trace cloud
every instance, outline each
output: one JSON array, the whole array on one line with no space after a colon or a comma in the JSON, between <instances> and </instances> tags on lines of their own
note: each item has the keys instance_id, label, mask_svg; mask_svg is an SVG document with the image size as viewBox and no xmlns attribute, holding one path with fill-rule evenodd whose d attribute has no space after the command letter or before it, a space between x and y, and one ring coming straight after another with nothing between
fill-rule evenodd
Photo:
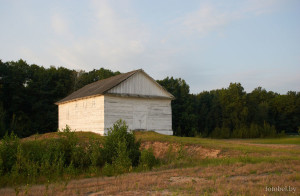
<instances>
[{"instance_id":1,"label":"cloud","mask_svg":"<svg viewBox=\"0 0 300 196\"><path fill-rule=\"evenodd\" d=\"M58 58L61 62L69 67L75 67L88 65L92 67L85 67L84 69L98 68L96 66L101 66L110 65L110 69L122 70L127 71L145 50L145 46L148 40L148 32L144 25L131 13L122 13L122 10L112 6L109 1L91 1L90 9L91 13L90 14L91 16L87 22L89 23L88 28L85 32L87 36L73 38L68 44L62 43L56 41L52 42L52 47L51 52L55 54L55 58ZM56 32L60 34L67 34L69 33L67 21L58 15L54 15L52 21L52 25ZM125 69L121 66L130 66Z\"/></svg>"},{"instance_id":2,"label":"cloud","mask_svg":"<svg viewBox=\"0 0 300 196\"><path fill-rule=\"evenodd\" d=\"M56 13L52 15L51 20L51 26L55 34L60 35L62 35L67 36L71 34L68 27L69 26L67 21L66 18L61 15L61 14Z\"/></svg>"},{"instance_id":3,"label":"cloud","mask_svg":"<svg viewBox=\"0 0 300 196\"><path fill-rule=\"evenodd\" d=\"M186 32L190 33L195 32L201 36L203 36L207 33L215 29L226 25L231 19L231 15L228 13L223 13L218 10L212 5L206 5L199 7L201 8L193 12L189 13L182 18L182 24Z\"/></svg>"},{"instance_id":4,"label":"cloud","mask_svg":"<svg viewBox=\"0 0 300 196\"><path fill-rule=\"evenodd\" d=\"M251 13L257 16L259 15L266 14L273 12L279 8L285 1L285 0L249 0L248 2L247 0L244 6L244 9L241 11L244 13Z\"/></svg>"},{"instance_id":5,"label":"cloud","mask_svg":"<svg viewBox=\"0 0 300 196\"><path fill-rule=\"evenodd\" d=\"M263 14L270 13L274 11L279 8L283 0L267 0L263 1L259 0L249 0L236 5L235 8L233 5L224 9L225 4L216 4L208 3L200 4L199 8L184 15L180 17L176 20L182 32L189 35L196 34L202 38L210 32L219 30L225 27L235 21L237 21L249 16L258 16ZM219 35L223 35L222 33Z\"/></svg>"}]
</instances>

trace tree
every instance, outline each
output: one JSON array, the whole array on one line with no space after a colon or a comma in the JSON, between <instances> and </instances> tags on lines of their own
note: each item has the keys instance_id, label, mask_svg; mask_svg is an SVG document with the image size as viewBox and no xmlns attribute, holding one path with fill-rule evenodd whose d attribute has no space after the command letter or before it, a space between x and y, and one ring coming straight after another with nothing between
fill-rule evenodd
<instances>
[{"instance_id":1,"label":"tree","mask_svg":"<svg viewBox=\"0 0 300 196\"><path fill-rule=\"evenodd\" d=\"M174 135L183 136L191 136L190 132L193 127L197 129L197 118L194 114L195 107L192 106L193 102L194 96L189 94L189 85L186 84L185 80L181 79L182 78L176 79L167 77L166 79L156 81L175 97L175 101L174 99L171 104L172 106L172 128L174 132Z\"/></svg>"}]
</instances>

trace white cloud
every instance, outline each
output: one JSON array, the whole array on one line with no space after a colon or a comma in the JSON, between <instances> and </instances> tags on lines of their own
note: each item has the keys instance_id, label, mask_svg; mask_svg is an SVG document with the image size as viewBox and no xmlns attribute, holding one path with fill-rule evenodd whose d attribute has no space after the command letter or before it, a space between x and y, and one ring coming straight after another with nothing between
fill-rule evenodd
<instances>
[{"instance_id":1,"label":"white cloud","mask_svg":"<svg viewBox=\"0 0 300 196\"><path fill-rule=\"evenodd\" d=\"M142 23L139 22L134 16L129 14L122 17L118 10L110 5L110 1L92 1L90 7L92 18L89 19L89 23L88 36L75 38L71 40L68 45L54 41L52 44L52 48L51 52L64 64L69 67L89 65L94 67L84 67L88 70L94 68L98 68L95 66L104 66L109 65L111 69L127 71L133 67L128 67L124 69L120 66L133 66L133 64L145 50L145 46L148 40L148 32ZM58 33L64 34L68 33L67 23L60 17L55 16L52 23Z\"/></svg>"},{"instance_id":2,"label":"white cloud","mask_svg":"<svg viewBox=\"0 0 300 196\"><path fill-rule=\"evenodd\" d=\"M258 15L270 13L274 11L280 7L285 0L248 0L250 1L246 1L245 6L243 7L245 7L242 11L242 12L247 13L253 13L254 15Z\"/></svg>"},{"instance_id":3,"label":"white cloud","mask_svg":"<svg viewBox=\"0 0 300 196\"><path fill-rule=\"evenodd\" d=\"M200 7L200 9L195 11L188 14L182 18L182 24L185 28L184 27L185 31L189 33L196 32L202 36L207 35L205 34L215 29L225 25L231 20L231 15L227 13L223 13L218 10L214 6L210 5L205 5Z\"/></svg>"},{"instance_id":4,"label":"white cloud","mask_svg":"<svg viewBox=\"0 0 300 196\"><path fill-rule=\"evenodd\" d=\"M258 16L263 14L270 13L278 9L281 4L284 0L250 0L242 3L236 7L233 7L225 9L222 6L222 4L216 4L208 3L200 5L199 9L192 11L181 17L176 20L182 32L189 34L187 35L195 34L200 35L198 36L203 37L210 32L218 30L224 28L228 25L235 21L240 20L248 16ZM220 31L219 34L224 35Z\"/></svg>"},{"instance_id":5,"label":"white cloud","mask_svg":"<svg viewBox=\"0 0 300 196\"><path fill-rule=\"evenodd\" d=\"M68 28L68 24L67 19L60 14L56 13L52 15L51 20L51 25L54 32L58 35L65 36L69 36L70 34L70 32Z\"/></svg>"}]
</instances>

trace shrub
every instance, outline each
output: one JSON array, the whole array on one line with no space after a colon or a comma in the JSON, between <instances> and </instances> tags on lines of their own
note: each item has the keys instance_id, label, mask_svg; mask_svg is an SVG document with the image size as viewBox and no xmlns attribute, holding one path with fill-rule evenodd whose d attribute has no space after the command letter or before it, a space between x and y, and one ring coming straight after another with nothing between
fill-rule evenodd
<instances>
[{"instance_id":1,"label":"shrub","mask_svg":"<svg viewBox=\"0 0 300 196\"><path fill-rule=\"evenodd\" d=\"M39 182L41 183L63 179L67 177L79 175L87 171L97 172L102 170L102 174L110 176L125 173L131 171L133 167L137 167L140 164L147 170L152 168L157 162L153 154L152 150L146 150L141 153L139 149L141 143L135 140L135 136L132 132L128 132L128 128L124 120L118 120L109 131L102 148L100 141L95 139L90 139L89 143L80 141L76 134L67 127L59 134L60 138L41 140L25 141L21 143L19 139L14 134L6 135L0 143L0 187L9 185L28 184Z\"/></svg>"},{"instance_id":2,"label":"shrub","mask_svg":"<svg viewBox=\"0 0 300 196\"><path fill-rule=\"evenodd\" d=\"M89 143L90 143L89 150L89 155L91 162L91 166L94 167L102 167L105 163L105 161L102 155L102 151L101 144L99 141L95 140L90 140Z\"/></svg>"},{"instance_id":3,"label":"shrub","mask_svg":"<svg viewBox=\"0 0 300 196\"><path fill-rule=\"evenodd\" d=\"M126 148L126 142L122 141L119 141L117 148L117 155L118 156L114 157L113 156L112 165L114 169L114 173L116 174L120 174L124 173L129 172L129 171L132 167L132 162L130 158L129 157L129 153Z\"/></svg>"},{"instance_id":4,"label":"shrub","mask_svg":"<svg viewBox=\"0 0 300 196\"><path fill-rule=\"evenodd\" d=\"M120 145L124 146L125 152L125 153L128 153L128 156L131 161L133 167L138 166L139 159L140 155L141 154L139 149L140 145L140 142L135 140L135 137L132 131L128 132L128 126L127 126L125 121L122 120L118 120L113 126L113 127L109 129L107 137L105 138L105 142L103 146L103 152L102 150L103 157L106 162L110 164L119 156L120 150L119 152Z\"/></svg>"},{"instance_id":5,"label":"shrub","mask_svg":"<svg viewBox=\"0 0 300 196\"><path fill-rule=\"evenodd\" d=\"M111 176L115 175L114 168L112 165L112 164L105 163L105 164L102 170L102 174L106 176Z\"/></svg>"},{"instance_id":6,"label":"shrub","mask_svg":"<svg viewBox=\"0 0 300 196\"><path fill-rule=\"evenodd\" d=\"M145 149L141 152L141 156L139 162L139 168L141 168L143 170L151 170L154 166L158 164L158 160L155 157L153 153L153 149L151 148L149 149Z\"/></svg>"},{"instance_id":7,"label":"shrub","mask_svg":"<svg viewBox=\"0 0 300 196\"><path fill-rule=\"evenodd\" d=\"M20 141L18 137L12 132L9 136L6 132L6 134L2 140L2 141L0 144L0 158L1 162L0 167L0 171L2 171L2 173L6 173L11 172L12 169L16 161L17 157L17 152L20 145Z\"/></svg>"}]
</instances>

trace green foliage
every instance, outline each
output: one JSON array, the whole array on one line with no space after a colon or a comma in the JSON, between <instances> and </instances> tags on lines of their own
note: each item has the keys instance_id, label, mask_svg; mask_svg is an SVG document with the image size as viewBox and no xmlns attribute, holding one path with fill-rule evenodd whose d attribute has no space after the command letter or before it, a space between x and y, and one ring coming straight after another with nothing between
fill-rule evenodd
<instances>
[{"instance_id":1,"label":"green foliage","mask_svg":"<svg viewBox=\"0 0 300 196\"><path fill-rule=\"evenodd\" d=\"M140 142L135 140L135 137L132 131L128 132L128 126L127 126L125 121L119 120L113 125L113 127L109 129L108 133L105 139L105 142L103 148L103 156L106 161L110 164L112 164L113 160L122 152L119 152L120 145L123 146L126 151L132 163L132 166L137 166L139 161L140 153L139 146L140 148Z\"/></svg>"},{"instance_id":2,"label":"green foliage","mask_svg":"<svg viewBox=\"0 0 300 196\"><path fill-rule=\"evenodd\" d=\"M119 141L117 145L116 153L116 157L113 157L112 161L112 165L114 169L114 173L117 174L121 174L129 172L132 166L132 162L130 158L129 157L129 152L126 148L126 142L122 141Z\"/></svg>"},{"instance_id":3,"label":"green foliage","mask_svg":"<svg viewBox=\"0 0 300 196\"><path fill-rule=\"evenodd\" d=\"M159 161L156 159L153 153L153 149L151 148L149 149L145 149L141 152L141 156L139 162L139 167L143 170L151 170L154 166L158 164Z\"/></svg>"},{"instance_id":4,"label":"green foliage","mask_svg":"<svg viewBox=\"0 0 300 196\"><path fill-rule=\"evenodd\" d=\"M92 139L89 147L89 151L91 162L92 167L102 167L104 162L104 160L102 154L101 142L98 140L96 140Z\"/></svg>"},{"instance_id":5,"label":"green foliage","mask_svg":"<svg viewBox=\"0 0 300 196\"><path fill-rule=\"evenodd\" d=\"M1 165L0 164L2 173L6 173L11 171L17 159L17 155L18 149L20 145L20 141L14 133L12 132L9 136L7 133L1 141L0 146L0 159L2 164Z\"/></svg>"},{"instance_id":6,"label":"green foliage","mask_svg":"<svg viewBox=\"0 0 300 196\"><path fill-rule=\"evenodd\" d=\"M75 77L75 81L74 90L79 90L77 89L81 88L86 85L99 80L114 76L120 74L120 72L113 72L110 70L105 69L103 68L98 69L100 70L95 70L95 69L89 72L82 71L82 70L78 72L75 72L76 76Z\"/></svg>"},{"instance_id":7,"label":"green foliage","mask_svg":"<svg viewBox=\"0 0 300 196\"><path fill-rule=\"evenodd\" d=\"M198 127L197 126L197 116L195 113L195 109L196 109L195 105L196 103L193 95L189 94L189 85L182 79L181 78L177 79L167 77L163 80L158 80L157 82L162 85L165 89L173 95L174 95L176 99L172 101L172 128L174 132L174 135L181 136L191 136L194 134ZM193 130L192 134L190 131Z\"/></svg>"},{"instance_id":8,"label":"green foliage","mask_svg":"<svg viewBox=\"0 0 300 196\"><path fill-rule=\"evenodd\" d=\"M201 137L215 137L228 138L228 128L230 137L246 138L247 137L268 137L274 134L274 130L264 125L265 122L276 130L276 134L280 134L283 130L288 134L296 134L300 126L300 93L291 91L284 95L277 94L271 91L267 91L261 87L256 88L251 93L246 93L240 83L232 83L226 88L210 91L206 91L196 94L190 94L190 89L188 84L183 79L179 78L168 77L157 82L176 97L171 103L172 109L172 128L175 135L192 137L201 135ZM71 70L61 67L56 68L52 66L48 69L34 64L30 65L23 60L7 62L0 61L0 138L4 137L6 132L10 133L13 132L19 137L25 137L37 133L43 133L57 131L57 116L58 111L57 107L54 103L76 90L92 82L114 76L121 73L102 68L88 72ZM132 164L137 165L139 160L134 160ZM214 133L217 131L222 131L219 133ZM129 156L134 156L131 152ZM265 134L272 134L268 136Z\"/></svg>"},{"instance_id":9,"label":"green foliage","mask_svg":"<svg viewBox=\"0 0 300 196\"><path fill-rule=\"evenodd\" d=\"M0 138L2 138L5 134L6 131L5 126L5 120L4 122L5 118L5 113L2 102L0 102Z\"/></svg>"},{"instance_id":10,"label":"green foliage","mask_svg":"<svg viewBox=\"0 0 300 196\"><path fill-rule=\"evenodd\" d=\"M158 82L177 98L172 103L172 117L174 134L180 136L195 136L200 135L203 137L226 138L232 137L237 138L273 137L283 135L283 129L285 133L296 133L300 124L300 93L293 92L289 92L285 95L280 95L272 92L268 92L260 87L256 88L250 93L246 93L240 83L231 83L228 88L224 88L219 90L213 90L209 92L205 91L196 95L189 94L189 87L184 80L171 78L168 77Z\"/></svg>"},{"instance_id":11,"label":"green foliage","mask_svg":"<svg viewBox=\"0 0 300 196\"><path fill-rule=\"evenodd\" d=\"M115 72L102 68L98 70L94 70L89 72L71 70L61 67L56 68L52 66L47 69L41 66L35 65L28 65L25 61L21 60L14 62L2 62L0 59L0 139L4 136L6 131L13 132L20 137L25 137L37 133L53 132L57 130L58 124L57 119L58 111L57 107L54 103L68 95L79 88L85 85L95 81L119 74L119 72Z\"/></svg>"},{"instance_id":12,"label":"green foliage","mask_svg":"<svg viewBox=\"0 0 300 196\"><path fill-rule=\"evenodd\" d=\"M115 175L115 169L113 165L108 163L105 163L105 164L102 170L103 175L107 176L111 176Z\"/></svg>"},{"instance_id":13,"label":"green foliage","mask_svg":"<svg viewBox=\"0 0 300 196\"><path fill-rule=\"evenodd\" d=\"M6 134L0 142L0 187L11 185L42 183L47 183L91 172L92 175L101 173L108 176L117 175L132 171L134 167L139 168L139 170L150 170L157 162L151 150L142 152L142 157L139 148L141 143L136 141L135 136L132 132L128 132L128 128L125 122L119 119L109 131L103 143L98 139L92 138L87 141L79 140L78 136L68 126L58 134L58 138L39 140L32 140L21 142L19 138L14 133Z\"/></svg>"},{"instance_id":14,"label":"green foliage","mask_svg":"<svg viewBox=\"0 0 300 196\"><path fill-rule=\"evenodd\" d=\"M107 136L106 136L102 151L103 159L107 163L104 168L104 173L109 173L110 175L111 166L114 168L114 173L119 174L124 173L129 171L131 167L135 167L138 166L139 160L141 154L139 149L140 145L140 141L136 141L134 134L132 132L128 132L128 127L125 121L119 120L113 125L113 127L109 129ZM108 164L112 166L106 165Z\"/></svg>"},{"instance_id":15,"label":"green foliage","mask_svg":"<svg viewBox=\"0 0 300 196\"><path fill-rule=\"evenodd\" d=\"M230 129L226 127L221 127L223 128L216 127L211 134L211 137L216 138L222 138L226 139L230 138L231 135L230 130Z\"/></svg>"},{"instance_id":16,"label":"green foliage","mask_svg":"<svg viewBox=\"0 0 300 196\"><path fill-rule=\"evenodd\" d=\"M64 174L76 175L76 174L84 171L93 166L92 161L96 164L98 163L93 160L100 158L98 153L102 147L97 142L91 141L88 143L81 143L73 132L67 129L61 133L59 138L55 139L41 140L36 140L24 142L21 143L19 139L12 133L11 135L7 135L1 140L0 147L0 177L1 179L0 186L10 185L24 183L30 184L40 182L45 182L45 180L58 180L63 178Z\"/></svg>"}]
</instances>

